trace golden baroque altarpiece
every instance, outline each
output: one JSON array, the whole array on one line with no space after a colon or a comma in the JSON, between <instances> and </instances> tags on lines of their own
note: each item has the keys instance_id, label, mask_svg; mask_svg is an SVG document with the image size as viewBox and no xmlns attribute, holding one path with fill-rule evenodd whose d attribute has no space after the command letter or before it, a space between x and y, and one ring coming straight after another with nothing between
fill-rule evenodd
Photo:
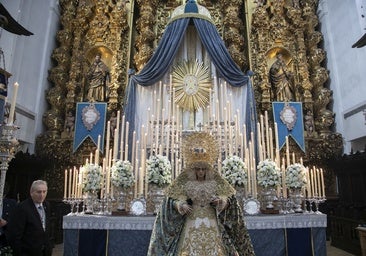
<instances>
[{"instance_id":1,"label":"golden baroque altarpiece","mask_svg":"<svg viewBox=\"0 0 366 256\"><path fill-rule=\"evenodd\" d=\"M56 64L50 71L49 79L54 85L47 93L47 100L50 106L43 118L47 131L37 138L37 155L57 160L57 167L46 174L51 177L49 186L57 191L62 191L63 170L77 164L82 164L84 159L97 148L88 138L76 152L72 153L73 124L77 102L85 101L86 73L96 54L100 54L110 73L107 119L118 110L122 109L130 69L141 70L150 58L161 37L170 15L175 8L183 4L181 0L139 0L135 1L117 0L60 0L60 29L57 34L58 47L53 51L52 58ZM326 54L321 48L322 34L317 30L318 20L316 14L317 0L198 0L199 4L204 6L209 10L217 28L234 60L243 71L250 69L254 72L253 81L258 115L271 111L271 102L278 100L278 94L271 81L271 72L277 56L281 55L287 71L291 76L292 101L303 102L306 149L306 154L296 147L293 141L293 148L298 157L302 157L307 165L315 165L326 168L327 161L341 154L343 144L341 135L333 132L334 114L329 108L332 101L332 91L327 88L328 72L322 65ZM331 173L327 171L326 181L331 195L334 178Z\"/></svg>"}]
</instances>

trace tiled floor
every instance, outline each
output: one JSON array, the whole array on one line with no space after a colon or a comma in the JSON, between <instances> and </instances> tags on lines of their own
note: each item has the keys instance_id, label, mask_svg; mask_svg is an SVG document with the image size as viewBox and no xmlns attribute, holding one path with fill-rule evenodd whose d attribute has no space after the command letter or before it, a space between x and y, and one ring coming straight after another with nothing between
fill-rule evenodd
<instances>
[{"instance_id":1,"label":"tiled floor","mask_svg":"<svg viewBox=\"0 0 366 256\"><path fill-rule=\"evenodd\" d=\"M331 246L330 247L330 243L328 240L327 245L327 256L353 256L353 254L348 253L335 247ZM53 251L53 255L51 256L63 256L63 244L59 244L57 245L56 245Z\"/></svg>"}]
</instances>

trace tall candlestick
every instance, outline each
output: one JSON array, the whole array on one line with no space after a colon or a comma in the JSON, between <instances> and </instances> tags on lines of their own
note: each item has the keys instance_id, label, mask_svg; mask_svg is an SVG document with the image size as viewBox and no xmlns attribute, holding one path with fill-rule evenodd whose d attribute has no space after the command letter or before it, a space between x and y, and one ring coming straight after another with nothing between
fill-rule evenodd
<instances>
[{"instance_id":1,"label":"tall candlestick","mask_svg":"<svg viewBox=\"0 0 366 256\"><path fill-rule=\"evenodd\" d=\"M262 161L263 160L262 145L261 132L261 128L260 123L257 123L257 143L258 149L259 161ZM254 144L254 141L253 142Z\"/></svg>"},{"instance_id":2,"label":"tall candlestick","mask_svg":"<svg viewBox=\"0 0 366 256\"><path fill-rule=\"evenodd\" d=\"M268 113L269 112L265 111L265 124L266 132L265 130L266 136L266 142L267 158L270 158L271 154L270 150L270 146L269 129L268 117Z\"/></svg>"},{"instance_id":3,"label":"tall candlestick","mask_svg":"<svg viewBox=\"0 0 366 256\"><path fill-rule=\"evenodd\" d=\"M67 170L65 170L64 175L64 199L66 199L67 195Z\"/></svg>"},{"instance_id":4,"label":"tall candlestick","mask_svg":"<svg viewBox=\"0 0 366 256\"><path fill-rule=\"evenodd\" d=\"M286 163L288 167L290 164L290 158L289 147L289 143L288 136L285 137L286 145Z\"/></svg>"},{"instance_id":5,"label":"tall candlestick","mask_svg":"<svg viewBox=\"0 0 366 256\"><path fill-rule=\"evenodd\" d=\"M313 185L314 189L314 196L319 196L318 192L317 181L317 179L315 165L312 170L312 174L314 181Z\"/></svg>"},{"instance_id":6,"label":"tall candlestick","mask_svg":"<svg viewBox=\"0 0 366 256\"><path fill-rule=\"evenodd\" d=\"M13 96L11 102L10 111L8 120L8 124L13 124L14 120L14 118L16 102L17 94L19 85L16 81L16 83L14 83L13 88Z\"/></svg>"},{"instance_id":7,"label":"tall candlestick","mask_svg":"<svg viewBox=\"0 0 366 256\"><path fill-rule=\"evenodd\" d=\"M271 127L267 130L269 130L269 154L268 154L272 160L274 160L274 156L273 141L273 136L272 129Z\"/></svg>"},{"instance_id":8,"label":"tall candlestick","mask_svg":"<svg viewBox=\"0 0 366 256\"><path fill-rule=\"evenodd\" d=\"M287 198L287 188L285 180L286 180L285 178L286 174L285 161L283 157L282 162L281 168L282 178L282 189L283 197L286 198Z\"/></svg>"},{"instance_id":9,"label":"tall candlestick","mask_svg":"<svg viewBox=\"0 0 366 256\"><path fill-rule=\"evenodd\" d=\"M68 198L71 198L71 194L72 180L72 169L69 170L69 174L68 178L69 180L68 185Z\"/></svg>"},{"instance_id":10,"label":"tall candlestick","mask_svg":"<svg viewBox=\"0 0 366 256\"><path fill-rule=\"evenodd\" d=\"M320 174L322 189L322 197L325 197L325 187L324 178L323 169L320 169Z\"/></svg>"},{"instance_id":11,"label":"tall candlestick","mask_svg":"<svg viewBox=\"0 0 366 256\"><path fill-rule=\"evenodd\" d=\"M117 111L117 121L116 128L119 133L120 125L120 111Z\"/></svg>"},{"instance_id":12,"label":"tall candlestick","mask_svg":"<svg viewBox=\"0 0 366 256\"><path fill-rule=\"evenodd\" d=\"M110 142L110 121L108 121L107 124L106 139L105 157L108 159L109 158Z\"/></svg>"},{"instance_id":13,"label":"tall candlestick","mask_svg":"<svg viewBox=\"0 0 366 256\"><path fill-rule=\"evenodd\" d=\"M123 158L124 154L123 156L124 142L124 136L125 120L125 115L123 115L122 118L121 126L120 139L120 159L123 160L124 160ZM148 109L148 114L150 110L151 109Z\"/></svg>"},{"instance_id":14,"label":"tall candlestick","mask_svg":"<svg viewBox=\"0 0 366 256\"><path fill-rule=\"evenodd\" d=\"M315 190L314 183L315 179L314 178L314 174L313 169L310 169L310 182L311 196L314 197L315 195Z\"/></svg>"},{"instance_id":15,"label":"tall candlestick","mask_svg":"<svg viewBox=\"0 0 366 256\"><path fill-rule=\"evenodd\" d=\"M117 161L118 153L118 132L117 127L114 131L114 139L113 156L112 160L115 162Z\"/></svg>"},{"instance_id":16,"label":"tall candlestick","mask_svg":"<svg viewBox=\"0 0 366 256\"><path fill-rule=\"evenodd\" d=\"M318 168L316 170L317 183L318 195L320 197L322 197L321 183L320 180L320 172Z\"/></svg>"},{"instance_id":17,"label":"tall candlestick","mask_svg":"<svg viewBox=\"0 0 366 256\"><path fill-rule=\"evenodd\" d=\"M99 161L100 149L101 139L101 135L98 135L97 144L97 149L95 153L95 164L98 165L99 165Z\"/></svg>"},{"instance_id":18,"label":"tall candlestick","mask_svg":"<svg viewBox=\"0 0 366 256\"><path fill-rule=\"evenodd\" d=\"M307 193L307 198L311 198L312 196L311 192L310 179L309 170L310 169L306 168L306 177L307 181L306 188L308 195Z\"/></svg>"},{"instance_id":19,"label":"tall candlestick","mask_svg":"<svg viewBox=\"0 0 366 256\"><path fill-rule=\"evenodd\" d=\"M275 145L276 149L279 149L279 145L278 130L277 124L275 121L274 125L275 133Z\"/></svg>"},{"instance_id":20,"label":"tall candlestick","mask_svg":"<svg viewBox=\"0 0 366 256\"><path fill-rule=\"evenodd\" d=\"M263 155L261 156L262 160L266 158L266 153L265 134L264 117L263 115L260 115L260 130L258 130L258 133L260 133L260 144L262 145Z\"/></svg>"},{"instance_id":21,"label":"tall candlestick","mask_svg":"<svg viewBox=\"0 0 366 256\"><path fill-rule=\"evenodd\" d=\"M126 122L126 130L125 135L126 133L125 142L126 140L125 145L125 160L128 160L128 146L129 130L129 122Z\"/></svg>"}]
</instances>

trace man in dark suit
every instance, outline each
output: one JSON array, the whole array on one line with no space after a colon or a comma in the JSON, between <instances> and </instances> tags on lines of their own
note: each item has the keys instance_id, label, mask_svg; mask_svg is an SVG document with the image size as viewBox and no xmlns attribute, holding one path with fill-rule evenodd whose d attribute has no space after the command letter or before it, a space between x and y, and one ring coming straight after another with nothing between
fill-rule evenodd
<instances>
[{"instance_id":1,"label":"man in dark suit","mask_svg":"<svg viewBox=\"0 0 366 256\"><path fill-rule=\"evenodd\" d=\"M50 209L49 205L45 200L47 193L47 182L42 180L37 180L32 183L30 190L30 195L31 197L18 204L14 210L8 221L6 235L9 243L13 250L15 256L51 256L53 246L50 240Z\"/></svg>"}]
</instances>

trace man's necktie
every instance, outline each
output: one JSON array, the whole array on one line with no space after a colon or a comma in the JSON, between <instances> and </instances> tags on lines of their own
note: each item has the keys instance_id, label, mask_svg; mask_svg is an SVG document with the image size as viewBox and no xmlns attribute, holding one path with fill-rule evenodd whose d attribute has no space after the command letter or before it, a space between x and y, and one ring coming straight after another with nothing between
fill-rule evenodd
<instances>
[{"instance_id":1,"label":"man's necktie","mask_svg":"<svg viewBox=\"0 0 366 256\"><path fill-rule=\"evenodd\" d=\"M45 230L46 226L45 219L45 213L44 209L42 205L40 205L36 208L38 208L38 210L42 224L43 229Z\"/></svg>"}]
</instances>

